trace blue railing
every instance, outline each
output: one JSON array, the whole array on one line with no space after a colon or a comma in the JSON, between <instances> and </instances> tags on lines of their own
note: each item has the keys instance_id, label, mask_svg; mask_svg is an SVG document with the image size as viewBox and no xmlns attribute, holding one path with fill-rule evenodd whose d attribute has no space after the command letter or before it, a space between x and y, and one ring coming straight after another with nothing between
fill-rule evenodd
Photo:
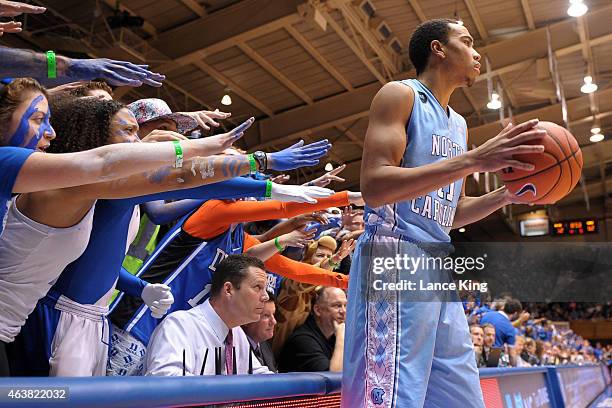
<instances>
[{"instance_id":1,"label":"blue railing","mask_svg":"<svg viewBox=\"0 0 612 408\"><path fill-rule=\"evenodd\" d=\"M183 377L171 378L149 377L46 378L0 378L0 406L28 406L108 408L157 407L171 407L282 399L292 400L306 396L316 397L340 393L341 373L293 373L287 374L252 376ZM565 366L559 367L507 368L481 368L481 381L489 383L484 398L492 405L501 403L504 407L513 408L529 400L546 401L553 408L585 407L599 395L610 382L609 366ZM49 401L19 398L20 402L7 396L8 390L47 390L51 388L63 388L67 390L66 398Z\"/></svg>"}]
</instances>

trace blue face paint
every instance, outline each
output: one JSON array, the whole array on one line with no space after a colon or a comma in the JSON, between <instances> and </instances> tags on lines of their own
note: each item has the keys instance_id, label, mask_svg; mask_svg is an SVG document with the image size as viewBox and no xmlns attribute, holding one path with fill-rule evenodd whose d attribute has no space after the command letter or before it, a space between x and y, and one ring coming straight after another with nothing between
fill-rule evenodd
<instances>
[{"instance_id":1,"label":"blue face paint","mask_svg":"<svg viewBox=\"0 0 612 408\"><path fill-rule=\"evenodd\" d=\"M29 143L24 147L34 149L38 145L39 140L43 138L45 133L53 134L54 130L51 125L49 120L50 118L50 111L44 117L42 122L39 128L38 136L32 138Z\"/></svg>"},{"instance_id":2,"label":"blue face paint","mask_svg":"<svg viewBox=\"0 0 612 408\"><path fill-rule=\"evenodd\" d=\"M26 138L30 132L30 126L29 119L38 111L37 106L43 99L44 95L38 95L31 103L22 116L16 130L10 139L9 144L10 146L19 147L23 147L33 149L35 148L43 134L39 130L38 134L34 135L30 140L26 142ZM49 114L47 113L40 128L52 129L49 123Z\"/></svg>"}]
</instances>

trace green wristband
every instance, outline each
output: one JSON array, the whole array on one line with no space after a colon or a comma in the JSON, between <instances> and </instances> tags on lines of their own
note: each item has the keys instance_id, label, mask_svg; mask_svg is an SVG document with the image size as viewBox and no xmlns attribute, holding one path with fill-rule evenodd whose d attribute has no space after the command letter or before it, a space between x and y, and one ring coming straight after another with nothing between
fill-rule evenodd
<instances>
[{"instance_id":1,"label":"green wristband","mask_svg":"<svg viewBox=\"0 0 612 408\"><path fill-rule=\"evenodd\" d=\"M272 190L272 182L269 180L267 180L266 183L266 189L265 198L271 198Z\"/></svg>"},{"instance_id":2,"label":"green wristband","mask_svg":"<svg viewBox=\"0 0 612 408\"><path fill-rule=\"evenodd\" d=\"M253 154L248 154L247 156L249 161L250 169L250 174L255 174L257 171L257 164Z\"/></svg>"},{"instance_id":3,"label":"green wristband","mask_svg":"<svg viewBox=\"0 0 612 408\"><path fill-rule=\"evenodd\" d=\"M174 168L181 168L183 164L183 157L184 159L182 147L179 141L174 140L176 141L173 141L176 157Z\"/></svg>"},{"instance_id":4,"label":"green wristband","mask_svg":"<svg viewBox=\"0 0 612 408\"><path fill-rule=\"evenodd\" d=\"M284 250L284 249L280 244L279 239L277 236L274 240L274 243L279 252L283 252Z\"/></svg>"},{"instance_id":5,"label":"green wristband","mask_svg":"<svg viewBox=\"0 0 612 408\"><path fill-rule=\"evenodd\" d=\"M46 54L47 58L48 66L48 78L53 79L57 78L57 71L56 56L54 51L49 50Z\"/></svg>"}]
</instances>

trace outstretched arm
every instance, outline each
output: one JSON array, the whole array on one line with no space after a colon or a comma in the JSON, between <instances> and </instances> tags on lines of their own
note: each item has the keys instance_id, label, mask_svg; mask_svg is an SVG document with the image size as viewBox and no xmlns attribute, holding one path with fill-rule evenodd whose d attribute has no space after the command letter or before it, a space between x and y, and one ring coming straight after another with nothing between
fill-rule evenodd
<instances>
[{"instance_id":1,"label":"outstretched arm","mask_svg":"<svg viewBox=\"0 0 612 408\"><path fill-rule=\"evenodd\" d=\"M59 154L51 154L35 152L30 155L22 167L13 187L13 193L22 193L51 190L125 178L135 174L157 169L176 162L176 153L174 144L169 142L161 143L128 143L113 144L82 152ZM182 149L185 160L218 153L242 136L245 128L244 124L227 133L200 140L182 140L178 142ZM252 120L245 122L250 126ZM163 171L172 167L163 167ZM180 171L185 169L176 169Z\"/></svg>"},{"instance_id":2,"label":"outstretched arm","mask_svg":"<svg viewBox=\"0 0 612 408\"><path fill-rule=\"evenodd\" d=\"M143 204L144 211L152 222L155 224L161 225L170 223L176 220L197 208L205 202L201 199L184 199L172 202L166 202L163 200L159 200L148 202Z\"/></svg>"},{"instance_id":3,"label":"outstretched arm","mask_svg":"<svg viewBox=\"0 0 612 408\"><path fill-rule=\"evenodd\" d=\"M0 47L0 77L11 77L15 76L39 78L45 85L50 86L81 80L102 79L114 86L140 86L144 84L160 87L166 76L149 71L147 65L139 65L124 61L119 61L102 58L98 59L74 59L62 56L56 54L57 79L47 79L48 71L48 62L46 53L42 53L29 50Z\"/></svg>"}]
</instances>

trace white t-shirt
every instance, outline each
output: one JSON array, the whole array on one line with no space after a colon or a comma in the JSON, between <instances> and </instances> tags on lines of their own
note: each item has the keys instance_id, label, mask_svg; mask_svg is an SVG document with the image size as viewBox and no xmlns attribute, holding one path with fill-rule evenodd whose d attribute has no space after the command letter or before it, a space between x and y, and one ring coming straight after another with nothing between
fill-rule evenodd
<instances>
[{"instance_id":1,"label":"white t-shirt","mask_svg":"<svg viewBox=\"0 0 612 408\"><path fill-rule=\"evenodd\" d=\"M7 221L3 234L0 238L0 340L4 342L12 342L17 335L28 316L34 309L39 299L44 297L66 266L78 258L86 249L91 232L95 203L79 223L69 228L55 228L33 221L18 210L14 201L8 212Z\"/></svg>"}]
</instances>

